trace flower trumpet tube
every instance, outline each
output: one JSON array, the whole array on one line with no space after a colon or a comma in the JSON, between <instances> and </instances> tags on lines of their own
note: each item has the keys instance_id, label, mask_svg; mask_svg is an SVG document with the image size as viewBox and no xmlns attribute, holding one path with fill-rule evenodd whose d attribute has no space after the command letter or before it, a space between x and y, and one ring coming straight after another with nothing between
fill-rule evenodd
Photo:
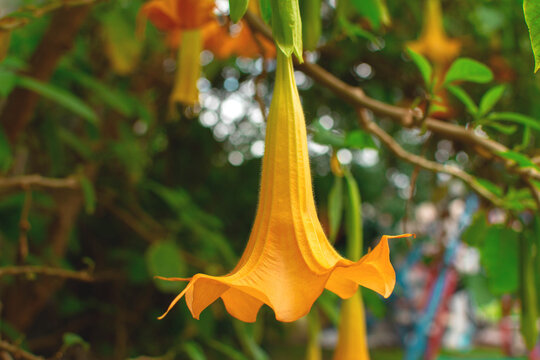
<instances>
[{"instance_id":1,"label":"flower trumpet tube","mask_svg":"<svg viewBox=\"0 0 540 360\"><path fill-rule=\"evenodd\" d=\"M338 341L334 355L333 360L370 360L368 349L367 336L364 309L362 298L360 292L356 292L353 296L343 302L340 315L339 336Z\"/></svg>"},{"instance_id":2,"label":"flower trumpet tube","mask_svg":"<svg viewBox=\"0 0 540 360\"><path fill-rule=\"evenodd\" d=\"M265 304L273 309L277 320L285 322L295 321L309 312L312 305L326 287L343 298L352 297L360 284L388 297L391 293L395 283L395 272L389 260L388 236L384 236L375 248L357 262L342 258L329 243L318 220L313 196L304 115L295 82L291 58L278 51L274 92L268 117L258 206L254 225L246 248L236 267L226 276L213 276L198 274L189 279L167 279L169 280L190 280L185 289L173 300L163 318L184 295L187 305L194 317L198 319L201 312L220 297L226 309L235 318L247 322L254 322L261 306Z\"/></svg>"},{"instance_id":3,"label":"flower trumpet tube","mask_svg":"<svg viewBox=\"0 0 540 360\"><path fill-rule=\"evenodd\" d=\"M200 61L200 55L202 44L201 30L197 29L182 32L182 45L179 49L178 54L178 64L174 86L170 99L171 103L180 103L193 106L197 104L199 95L197 85L201 70Z\"/></svg>"}]
</instances>

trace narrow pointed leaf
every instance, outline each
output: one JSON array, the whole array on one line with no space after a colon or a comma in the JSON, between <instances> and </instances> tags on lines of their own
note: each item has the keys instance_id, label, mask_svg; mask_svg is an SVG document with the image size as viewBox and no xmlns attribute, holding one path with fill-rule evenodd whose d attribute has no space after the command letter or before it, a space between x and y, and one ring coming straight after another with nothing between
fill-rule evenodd
<instances>
[{"instance_id":1,"label":"narrow pointed leaf","mask_svg":"<svg viewBox=\"0 0 540 360\"><path fill-rule=\"evenodd\" d=\"M243 17L248 7L249 0L229 0L230 17L233 22L236 23ZM251 0L254 1L256 0Z\"/></svg>"},{"instance_id":2,"label":"narrow pointed leaf","mask_svg":"<svg viewBox=\"0 0 540 360\"><path fill-rule=\"evenodd\" d=\"M533 129L540 131L540 121L531 117L522 114L510 112L499 112L495 113L491 113L488 117L489 120L507 121L531 127Z\"/></svg>"},{"instance_id":3,"label":"narrow pointed leaf","mask_svg":"<svg viewBox=\"0 0 540 360\"><path fill-rule=\"evenodd\" d=\"M504 93L506 89L506 85L499 85L492 88L482 97L479 108L479 115L482 116L486 115L496 104L500 99Z\"/></svg>"},{"instance_id":4,"label":"narrow pointed leaf","mask_svg":"<svg viewBox=\"0 0 540 360\"><path fill-rule=\"evenodd\" d=\"M29 77L19 77L17 83L18 86L22 87L35 92L48 99L53 101L69 110L85 119L90 123L97 126L98 118L94 111L80 99L63 89L47 83L43 83Z\"/></svg>"},{"instance_id":5,"label":"narrow pointed leaf","mask_svg":"<svg viewBox=\"0 0 540 360\"><path fill-rule=\"evenodd\" d=\"M464 104L469 113L474 116L478 113L478 108L477 106L469 95L460 87L456 85L447 85L447 90Z\"/></svg>"},{"instance_id":6,"label":"narrow pointed leaf","mask_svg":"<svg viewBox=\"0 0 540 360\"><path fill-rule=\"evenodd\" d=\"M540 68L540 2L537 0L524 0L523 4L525 19L529 29L530 38L535 60L535 65L534 72L537 72Z\"/></svg>"},{"instance_id":7,"label":"narrow pointed leaf","mask_svg":"<svg viewBox=\"0 0 540 360\"><path fill-rule=\"evenodd\" d=\"M425 84L427 88L430 88L433 70L428 60L422 55L416 52L409 48L407 48L407 53L411 59L415 64L418 68L421 74Z\"/></svg>"}]
</instances>

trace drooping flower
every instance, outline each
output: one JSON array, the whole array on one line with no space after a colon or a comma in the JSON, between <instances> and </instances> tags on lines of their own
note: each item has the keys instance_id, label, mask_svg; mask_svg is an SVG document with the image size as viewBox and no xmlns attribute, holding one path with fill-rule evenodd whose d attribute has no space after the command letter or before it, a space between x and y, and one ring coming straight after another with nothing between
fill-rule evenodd
<instances>
[{"instance_id":1,"label":"drooping flower","mask_svg":"<svg viewBox=\"0 0 540 360\"><path fill-rule=\"evenodd\" d=\"M178 58L178 67L173 90L171 96L171 102L177 102L186 105L194 105L198 103L198 95L197 82L199 78L201 69L200 60L200 53L202 46L202 40L201 31L202 27L214 19L213 8L214 10L214 0L151 0L141 8L141 13L149 19L158 29L171 33L180 33L182 45L179 49Z\"/></svg>"},{"instance_id":2,"label":"drooping flower","mask_svg":"<svg viewBox=\"0 0 540 360\"><path fill-rule=\"evenodd\" d=\"M440 0L426 0L424 12L424 21L420 38L417 40L408 43L408 47L414 51L425 56L432 62L434 69L434 75L436 79L434 92L438 99L433 99L430 111L430 115L441 118L446 118L451 116L452 112L448 104L448 97L446 91L441 88L445 74L450 64L459 54L461 47L461 42L457 39L448 38L444 30L443 23L443 19Z\"/></svg>"},{"instance_id":3,"label":"drooping flower","mask_svg":"<svg viewBox=\"0 0 540 360\"><path fill-rule=\"evenodd\" d=\"M254 322L261 306L265 304L273 308L277 320L287 322L295 321L309 312L312 305L325 288L345 299L353 296L359 285L367 287L386 297L390 296L395 283L395 272L389 260L388 236L383 236L378 245L368 254L356 262L341 257L329 243L318 219L313 196L304 115L295 82L291 58L278 51L274 93L268 116L259 200L255 221L247 246L236 267L226 276L213 276L198 274L189 279L168 279L189 281L187 287L173 300L163 318L183 296L194 318L198 319L201 312L218 298L222 299L227 311L237 319L247 322Z\"/></svg>"},{"instance_id":4,"label":"drooping flower","mask_svg":"<svg viewBox=\"0 0 540 360\"><path fill-rule=\"evenodd\" d=\"M178 68L173 91L171 97L171 102L176 102L188 105L194 105L198 103L198 97L197 82L201 74L200 53L203 47L211 51L217 58L225 59L231 56L237 56L249 58L255 58L261 55L267 58L275 58L275 46L260 34L254 34L245 22L241 21L230 27L228 22L220 23L214 13L214 0L151 0L142 7L141 14L148 18L157 28L167 33L167 44L174 49L179 49L178 58ZM259 14L257 1L249 1L249 7L252 12Z\"/></svg>"},{"instance_id":5,"label":"drooping flower","mask_svg":"<svg viewBox=\"0 0 540 360\"><path fill-rule=\"evenodd\" d=\"M339 333L338 342L334 354L333 360L370 360L368 349L367 336L364 309L362 298L360 292L356 292L351 298L343 301L340 316Z\"/></svg>"},{"instance_id":6,"label":"drooping flower","mask_svg":"<svg viewBox=\"0 0 540 360\"><path fill-rule=\"evenodd\" d=\"M419 39L408 44L411 49L425 56L435 64L442 65L446 65L456 58L460 51L461 45L460 40L448 38L443 27L443 20L440 0L426 0L424 14L424 21L420 37Z\"/></svg>"}]
</instances>

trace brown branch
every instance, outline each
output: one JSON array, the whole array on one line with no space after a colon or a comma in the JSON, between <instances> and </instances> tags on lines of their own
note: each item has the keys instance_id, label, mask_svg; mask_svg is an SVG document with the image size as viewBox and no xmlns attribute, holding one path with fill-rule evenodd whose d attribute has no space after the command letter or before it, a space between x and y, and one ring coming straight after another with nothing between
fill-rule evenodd
<instances>
[{"instance_id":1,"label":"brown branch","mask_svg":"<svg viewBox=\"0 0 540 360\"><path fill-rule=\"evenodd\" d=\"M32 202L32 192L28 189L25 194L25 197L20 219L19 226L20 230L19 233L19 243L18 256L17 260L18 264L23 264L25 261L28 254L28 232L30 229L30 224L28 220L29 215Z\"/></svg>"},{"instance_id":2,"label":"brown branch","mask_svg":"<svg viewBox=\"0 0 540 360\"><path fill-rule=\"evenodd\" d=\"M32 354L14 345L2 340L0 340L0 350L2 350L6 351L11 354L16 358L14 359L35 360L45 360L45 358Z\"/></svg>"},{"instance_id":3,"label":"brown branch","mask_svg":"<svg viewBox=\"0 0 540 360\"><path fill-rule=\"evenodd\" d=\"M28 274L32 274L76 280L87 282L92 282L96 280L88 271L75 271L59 268L52 267L34 266L10 266L0 268L0 277L7 276L12 276Z\"/></svg>"},{"instance_id":4,"label":"brown branch","mask_svg":"<svg viewBox=\"0 0 540 360\"><path fill-rule=\"evenodd\" d=\"M397 156L403 160L427 170L435 172L446 173L462 180L480 195L497 206L503 206L502 200L479 184L476 178L456 166L447 165L428 160L420 156L408 152L399 145L393 138L370 119L366 109L359 109L359 121L361 125L365 130L374 135Z\"/></svg>"},{"instance_id":5,"label":"brown branch","mask_svg":"<svg viewBox=\"0 0 540 360\"><path fill-rule=\"evenodd\" d=\"M55 10L65 7L72 7L90 4L101 0L58 0L58 1L47 3L46 5L39 7L33 5L23 6L14 12L2 18L2 13L0 13L0 30L9 31L26 25L34 18L40 18Z\"/></svg>"},{"instance_id":6,"label":"brown branch","mask_svg":"<svg viewBox=\"0 0 540 360\"><path fill-rule=\"evenodd\" d=\"M81 187L79 181L74 175L66 178L47 178L40 175L25 175L21 176L0 178L0 191L17 190L27 191L31 189L38 190L77 190Z\"/></svg>"},{"instance_id":7,"label":"brown branch","mask_svg":"<svg viewBox=\"0 0 540 360\"><path fill-rule=\"evenodd\" d=\"M514 167L513 161L499 157L499 153L509 151L506 146L488 138L480 137L473 131L460 126L429 117L424 118L422 111L418 109L405 108L384 103L369 97L359 88L347 84L331 74L316 64L305 62L301 64L296 64L297 68L301 70L312 78L332 91L339 97L357 108L368 108L376 114L390 118L405 127L413 127L418 128L422 125L427 129L444 137L453 139L479 147L488 152L494 157L504 162L506 168L510 171L533 179L540 180L540 172L534 169ZM247 10L244 17L246 21L253 30L272 40L272 30L257 16Z\"/></svg>"}]
</instances>

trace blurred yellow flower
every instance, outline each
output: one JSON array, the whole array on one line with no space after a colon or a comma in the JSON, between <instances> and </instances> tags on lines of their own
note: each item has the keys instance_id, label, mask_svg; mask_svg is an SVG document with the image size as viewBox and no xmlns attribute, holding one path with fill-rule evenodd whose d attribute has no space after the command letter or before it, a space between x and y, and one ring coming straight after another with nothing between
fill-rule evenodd
<instances>
[{"instance_id":1,"label":"blurred yellow flower","mask_svg":"<svg viewBox=\"0 0 540 360\"><path fill-rule=\"evenodd\" d=\"M309 312L312 305L325 288L346 299L355 294L359 285L367 287L386 297L390 296L395 283L395 273L389 258L388 236L384 236L373 250L356 262L341 257L329 243L318 220L313 196L304 115L295 82L291 58L278 51L275 86L268 117L259 201L255 222L246 248L238 264L229 274L220 277L198 274L190 279L168 279L173 280L190 280L186 288L173 300L163 318L183 296L193 316L198 319L201 312L218 298L222 299L228 312L237 319L247 322L254 322L261 305L266 304L274 310L277 320L287 322L295 321Z\"/></svg>"},{"instance_id":2,"label":"blurred yellow flower","mask_svg":"<svg viewBox=\"0 0 540 360\"><path fill-rule=\"evenodd\" d=\"M424 15L424 21L420 38L417 40L409 43L408 45L412 50L425 56L435 64L442 65L447 65L458 56L461 46L460 40L448 38L444 30L441 6L439 0L426 0Z\"/></svg>"},{"instance_id":3,"label":"blurred yellow flower","mask_svg":"<svg viewBox=\"0 0 540 360\"><path fill-rule=\"evenodd\" d=\"M182 45L179 50L178 57L178 67L174 87L170 98L172 103L179 103L192 106L198 103L198 95L197 82L199 78L201 69L200 60L200 53L202 46L201 28L214 19L213 8L214 10L214 0L152 0L144 4L141 10L141 14L147 17L158 29L171 33L176 33L180 31Z\"/></svg>"},{"instance_id":4,"label":"blurred yellow flower","mask_svg":"<svg viewBox=\"0 0 540 360\"><path fill-rule=\"evenodd\" d=\"M368 349L366 326L363 301L360 292L356 292L351 298L343 301L341 309L340 318L338 343L335 350L333 360L370 360Z\"/></svg>"}]
</instances>

